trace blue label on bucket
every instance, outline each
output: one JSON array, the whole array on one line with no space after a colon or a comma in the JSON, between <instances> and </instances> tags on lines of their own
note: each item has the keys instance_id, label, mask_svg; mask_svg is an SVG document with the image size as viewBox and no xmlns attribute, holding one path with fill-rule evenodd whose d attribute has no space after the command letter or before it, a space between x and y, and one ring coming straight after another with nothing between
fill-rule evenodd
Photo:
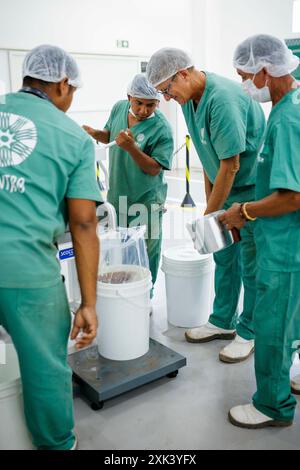
<instances>
[{"instance_id":1,"label":"blue label on bucket","mask_svg":"<svg viewBox=\"0 0 300 470\"><path fill-rule=\"evenodd\" d=\"M60 251L59 252L59 258L60 260L64 260L74 258L74 251L73 247L69 247L71 248L64 249Z\"/></svg>"}]
</instances>

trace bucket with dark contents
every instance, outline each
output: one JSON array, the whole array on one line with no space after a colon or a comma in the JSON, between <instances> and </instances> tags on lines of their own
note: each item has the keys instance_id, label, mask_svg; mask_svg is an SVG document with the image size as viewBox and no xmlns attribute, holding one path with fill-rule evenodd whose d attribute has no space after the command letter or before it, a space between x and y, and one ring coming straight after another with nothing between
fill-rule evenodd
<instances>
[{"instance_id":1,"label":"bucket with dark contents","mask_svg":"<svg viewBox=\"0 0 300 470\"><path fill-rule=\"evenodd\" d=\"M98 278L97 297L97 313L99 322L98 337L97 335L98 348L100 355L110 360L123 361L132 360L142 356L148 352L149 348L149 312L151 307L150 302L150 292L152 287L151 274L148 269L138 266L123 265L121 266L113 266L105 268L100 274Z\"/></svg>"}]
</instances>

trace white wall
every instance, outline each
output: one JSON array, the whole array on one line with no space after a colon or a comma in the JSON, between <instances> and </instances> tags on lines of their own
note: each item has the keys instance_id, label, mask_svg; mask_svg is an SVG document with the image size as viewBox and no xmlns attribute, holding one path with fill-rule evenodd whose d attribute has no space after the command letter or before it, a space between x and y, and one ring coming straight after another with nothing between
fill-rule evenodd
<instances>
[{"instance_id":1,"label":"white wall","mask_svg":"<svg viewBox=\"0 0 300 470\"><path fill-rule=\"evenodd\" d=\"M56 44L74 53L133 55L147 58L157 49L167 46L180 47L191 52L198 67L237 79L232 64L233 51L237 44L249 35L264 32L285 38L300 36L292 33L293 0L150 0L77 0L27 0L23 3L19 0L0 0L1 23L0 34L0 49L30 49L38 44L45 43ZM177 142L178 147L184 142L186 128L179 107L163 104L162 108L178 131ZM130 44L130 49L120 49L116 47L116 39L128 39ZM199 160L193 150L192 155L192 166L199 166ZM184 166L184 152L180 152L179 162ZM2 56L0 66L6 59Z\"/></svg>"},{"instance_id":2,"label":"white wall","mask_svg":"<svg viewBox=\"0 0 300 470\"><path fill-rule=\"evenodd\" d=\"M112 54L138 56L145 58L149 57L158 49L165 46L180 47L191 51L192 45L192 0L140 0L76 0L27 0L23 3L19 0L0 0L0 9L2 21L0 31L0 49L16 49L29 50L38 44L47 43L55 44L73 53L104 54ZM167 105L163 103L162 108L170 120L174 128L177 128L177 117L176 104ZM129 49L118 49L115 42L119 39L129 40ZM178 146L183 142L186 130L179 125Z\"/></svg>"},{"instance_id":3,"label":"white wall","mask_svg":"<svg viewBox=\"0 0 300 470\"><path fill-rule=\"evenodd\" d=\"M30 49L38 44L45 43L52 43L60 46L71 52L84 53L118 53L123 52L128 54L145 56L150 55L159 48L167 45L190 48L192 35L190 26L191 20L191 4L190 0L98 0L27 0L23 2L19 0L0 0L1 23L0 34L0 48L17 49ZM127 39L130 43L130 49L118 49L115 42L119 39Z\"/></svg>"},{"instance_id":4,"label":"white wall","mask_svg":"<svg viewBox=\"0 0 300 470\"><path fill-rule=\"evenodd\" d=\"M211 71L235 80L240 81L232 64L234 51L237 45L249 36L260 33L272 34L283 39L300 37L300 33L293 33L293 0L192 0L193 24L193 55L197 66L201 69ZM270 104L265 104L263 107L267 117L271 108Z\"/></svg>"},{"instance_id":5,"label":"white wall","mask_svg":"<svg viewBox=\"0 0 300 470\"><path fill-rule=\"evenodd\" d=\"M299 0L295 0L294 5L294 13L293 30L295 32L300 33L300 2Z\"/></svg>"},{"instance_id":6,"label":"white wall","mask_svg":"<svg viewBox=\"0 0 300 470\"><path fill-rule=\"evenodd\" d=\"M210 70L232 78L236 78L235 72L232 65L232 59L234 50L238 43L242 41L249 36L260 33L272 34L283 39L300 36L292 33L293 19L293 0L205 0L205 7L203 10L206 30L203 57L204 55L203 66ZM197 18L194 17L194 28L196 28Z\"/></svg>"},{"instance_id":7,"label":"white wall","mask_svg":"<svg viewBox=\"0 0 300 470\"><path fill-rule=\"evenodd\" d=\"M283 39L300 36L300 34L293 34L293 0L192 0L192 47L191 51L196 64L200 69L215 72L233 79L239 80L233 67L232 60L235 47L248 36L260 33L272 34ZM194 151L192 157L192 165L198 166ZM263 105L267 115L270 109L270 105Z\"/></svg>"},{"instance_id":8,"label":"white wall","mask_svg":"<svg viewBox=\"0 0 300 470\"><path fill-rule=\"evenodd\" d=\"M0 49L0 95L5 93L6 91L10 89L10 79L9 72L8 53L5 51L1 51Z\"/></svg>"}]
</instances>

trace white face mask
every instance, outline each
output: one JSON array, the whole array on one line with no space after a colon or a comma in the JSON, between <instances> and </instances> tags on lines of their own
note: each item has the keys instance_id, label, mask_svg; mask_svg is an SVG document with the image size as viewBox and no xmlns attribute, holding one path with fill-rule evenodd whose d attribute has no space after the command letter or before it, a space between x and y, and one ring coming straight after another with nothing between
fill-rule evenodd
<instances>
[{"instance_id":1,"label":"white face mask","mask_svg":"<svg viewBox=\"0 0 300 470\"><path fill-rule=\"evenodd\" d=\"M253 80L249 79L243 82L242 85L244 92L249 95L252 99L261 103L264 103L272 101L272 99L269 88L266 84L263 88L258 89L254 83L255 76Z\"/></svg>"},{"instance_id":2,"label":"white face mask","mask_svg":"<svg viewBox=\"0 0 300 470\"><path fill-rule=\"evenodd\" d=\"M129 112L133 117L137 119L137 118L133 111L131 107L130 106ZM155 116L155 113L154 113L147 118L147 119L151 119L152 118Z\"/></svg>"}]
</instances>

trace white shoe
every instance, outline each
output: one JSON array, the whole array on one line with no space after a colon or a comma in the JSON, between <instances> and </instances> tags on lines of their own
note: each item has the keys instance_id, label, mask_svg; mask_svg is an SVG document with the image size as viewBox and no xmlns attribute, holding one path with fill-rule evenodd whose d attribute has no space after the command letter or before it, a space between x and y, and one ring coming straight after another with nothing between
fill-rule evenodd
<instances>
[{"instance_id":1,"label":"white shoe","mask_svg":"<svg viewBox=\"0 0 300 470\"><path fill-rule=\"evenodd\" d=\"M228 416L231 423L232 424L238 427L249 429L259 429L267 427L285 427L293 425L293 421L286 422L282 421L277 421L270 418L257 410L252 404L242 406L238 406L231 409Z\"/></svg>"},{"instance_id":2,"label":"white shoe","mask_svg":"<svg viewBox=\"0 0 300 470\"><path fill-rule=\"evenodd\" d=\"M200 327L191 329L185 332L185 336L187 341L191 343L204 343L212 341L216 339L221 339L225 340L233 339L236 333L235 330L228 330L217 327L209 323Z\"/></svg>"},{"instance_id":3,"label":"white shoe","mask_svg":"<svg viewBox=\"0 0 300 470\"><path fill-rule=\"evenodd\" d=\"M78 450L78 439L76 435L75 436L75 441L73 447L69 450L74 451Z\"/></svg>"},{"instance_id":4,"label":"white shoe","mask_svg":"<svg viewBox=\"0 0 300 470\"><path fill-rule=\"evenodd\" d=\"M249 358L254 351L254 344L255 344L254 340L246 340L237 335L235 339L227 346L220 352L219 357L222 362L229 363L239 363Z\"/></svg>"},{"instance_id":5,"label":"white shoe","mask_svg":"<svg viewBox=\"0 0 300 470\"><path fill-rule=\"evenodd\" d=\"M300 395L300 375L299 375L295 377L291 380L291 383L292 393L296 395Z\"/></svg>"}]
</instances>

